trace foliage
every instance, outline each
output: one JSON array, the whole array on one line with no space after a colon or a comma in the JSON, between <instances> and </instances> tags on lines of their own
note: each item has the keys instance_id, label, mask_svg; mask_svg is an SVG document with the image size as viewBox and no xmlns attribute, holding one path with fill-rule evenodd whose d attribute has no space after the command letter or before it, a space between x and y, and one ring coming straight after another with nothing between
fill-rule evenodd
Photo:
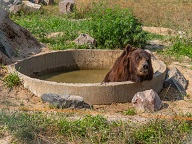
<instances>
[{"instance_id":1,"label":"foliage","mask_svg":"<svg viewBox=\"0 0 192 144\"><path fill-rule=\"evenodd\" d=\"M112 49L117 48L122 48L129 44L136 46L141 47L145 45L147 40L146 33L142 31L141 23L127 10L123 9L115 8L112 9L108 8L109 9L100 10L92 16L92 19L90 23L91 34L96 40L100 48L108 48Z\"/></svg>"},{"instance_id":2,"label":"foliage","mask_svg":"<svg viewBox=\"0 0 192 144\"><path fill-rule=\"evenodd\" d=\"M19 77L17 72L12 72L8 74L3 78L3 84L7 87L11 89L14 87L19 85L20 83L21 85L21 81Z\"/></svg>"}]
</instances>

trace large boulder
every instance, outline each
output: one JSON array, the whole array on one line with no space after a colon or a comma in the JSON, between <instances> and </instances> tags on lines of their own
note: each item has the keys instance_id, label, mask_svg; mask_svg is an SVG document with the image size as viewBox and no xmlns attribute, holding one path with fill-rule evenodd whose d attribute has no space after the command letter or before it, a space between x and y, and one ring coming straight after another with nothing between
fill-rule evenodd
<instances>
[{"instance_id":1,"label":"large boulder","mask_svg":"<svg viewBox=\"0 0 192 144\"><path fill-rule=\"evenodd\" d=\"M183 96L186 95L186 90L188 83L188 81L186 79L179 70L175 67L174 67L168 71L164 84L164 87L168 87L171 86L173 88L178 90Z\"/></svg>"},{"instance_id":2,"label":"large boulder","mask_svg":"<svg viewBox=\"0 0 192 144\"><path fill-rule=\"evenodd\" d=\"M4 53L7 57L12 58L10 57L14 56L15 53L13 47L12 46L8 41L5 35L1 30L0 33L0 51Z\"/></svg>"},{"instance_id":3,"label":"large boulder","mask_svg":"<svg viewBox=\"0 0 192 144\"><path fill-rule=\"evenodd\" d=\"M142 91L144 92L139 92L135 94L132 100L132 103L137 112L138 113L149 112L153 112L158 110L161 109L161 108L163 104L158 95L154 90L150 89L151 90Z\"/></svg>"},{"instance_id":4,"label":"large boulder","mask_svg":"<svg viewBox=\"0 0 192 144\"><path fill-rule=\"evenodd\" d=\"M29 31L22 27L17 24L11 20L10 21L9 16L7 12L1 8L0 9L0 50L8 59L12 60L12 59L15 55L16 50L22 58L26 57L26 55L30 56L29 52L30 53L39 53L41 50L42 45L31 35Z\"/></svg>"}]
</instances>

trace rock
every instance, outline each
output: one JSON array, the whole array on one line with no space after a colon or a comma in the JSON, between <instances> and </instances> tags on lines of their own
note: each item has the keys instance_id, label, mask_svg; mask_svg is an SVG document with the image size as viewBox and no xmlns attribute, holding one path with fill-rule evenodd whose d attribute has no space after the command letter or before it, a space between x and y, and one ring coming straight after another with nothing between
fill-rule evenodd
<instances>
[{"instance_id":1,"label":"rock","mask_svg":"<svg viewBox=\"0 0 192 144\"><path fill-rule=\"evenodd\" d=\"M171 69L170 69L167 74L164 84L164 87L168 87L170 86L178 90L182 95L186 95L186 90L188 83L188 82L178 69L175 67Z\"/></svg>"},{"instance_id":2,"label":"rock","mask_svg":"<svg viewBox=\"0 0 192 144\"><path fill-rule=\"evenodd\" d=\"M73 95L65 95L49 94L43 94L41 97L41 98L43 102L47 102L54 106L58 108L83 108L85 104L85 106L86 106L82 97Z\"/></svg>"},{"instance_id":3,"label":"rock","mask_svg":"<svg viewBox=\"0 0 192 144\"><path fill-rule=\"evenodd\" d=\"M20 5L13 5L9 8L9 12L14 14L18 13L21 9L22 8L22 4L18 4Z\"/></svg>"},{"instance_id":4,"label":"rock","mask_svg":"<svg viewBox=\"0 0 192 144\"><path fill-rule=\"evenodd\" d=\"M132 103L135 108L137 112L138 113L149 112L153 112L158 110L161 109L161 108L163 104L158 95L154 90L150 89L151 90L142 91L144 92L139 92L135 94L132 100Z\"/></svg>"},{"instance_id":5,"label":"rock","mask_svg":"<svg viewBox=\"0 0 192 144\"><path fill-rule=\"evenodd\" d=\"M62 103L64 103L66 101L67 97L68 96L63 97L65 96L61 97L59 95L55 94L43 94L41 97L41 98L43 102L47 102L50 103L50 104L55 106L59 108L62 107Z\"/></svg>"},{"instance_id":6,"label":"rock","mask_svg":"<svg viewBox=\"0 0 192 144\"><path fill-rule=\"evenodd\" d=\"M7 12L4 10L0 8L0 23L1 23L6 19L8 18L8 12Z\"/></svg>"},{"instance_id":7,"label":"rock","mask_svg":"<svg viewBox=\"0 0 192 144\"><path fill-rule=\"evenodd\" d=\"M7 12L1 8L0 9L0 45L2 53L4 53L7 60L5 61L12 61L15 57L15 52L18 51L19 53L19 55L23 55L26 56L30 50L31 53L32 52L38 53L40 52L42 47L43 47L30 33L29 31L22 27L16 24L16 23L9 19L9 17L8 12ZM18 60L23 58L19 56Z\"/></svg>"},{"instance_id":8,"label":"rock","mask_svg":"<svg viewBox=\"0 0 192 144\"><path fill-rule=\"evenodd\" d=\"M54 4L54 0L29 0L33 3L46 5L50 5Z\"/></svg>"},{"instance_id":9,"label":"rock","mask_svg":"<svg viewBox=\"0 0 192 144\"><path fill-rule=\"evenodd\" d=\"M161 49L165 47L165 45L159 40L150 40L146 46L144 47L147 49L152 50L150 51L154 50Z\"/></svg>"},{"instance_id":10,"label":"rock","mask_svg":"<svg viewBox=\"0 0 192 144\"><path fill-rule=\"evenodd\" d=\"M14 0L12 4L15 5L17 5L22 4L22 0Z\"/></svg>"},{"instance_id":11,"label":"rock","mask_svg":"<svg viewBox=\"0 0 192 144\"><path fill-rule=\"evenodd\" d=\"M53 5L54 4L54 0L44 0L45 4L48 5Z\"/></svg>"},{"instance_id":12,"label":"rock","mask_svg":"<svg viewBox=\"0 0 192 144\"><path fill-rule=\"evenodd\" d=\"M95 48L96 46L96 40L89 35L87 34L81 34L74 40L75 44L80 45L85 45L86 44L90 46L90 48Z\"/></svg>"},{"instance_id":13,"label":"rock","mask_svg":"<svg viewBox=\"0 0 192 144\"><path fill-rule=\"evenodd\" d=\"M0 66L2 63L2 59L3 57L1 53L0 54Z\"/></svg>"},{"instance_id":14,"label":"rock","mask_svg":"<svg viewBox=\"0 0 192 144\"><path fill-rule=\"evenodd\" d=\"M24 7L30 11L35 11L40 9L41 7L41 5L33 3L29 1L23 1Z\"/></svg>"},{"instance_id":15,"label":"rock","mask_svg":"<svg viewBox=\"0 0 192 144\"><path fill-rule=\"evenodd\" d=\"M2 0L7 4L13 4L14 2L14 0Z\"/></svg>"},{"instance_id":16,"label":"rock","mask_svg":"<svg viewBox=\"0 0 192 144\"><path fill-rule=\"evenodd\" d=\"M0 7L6 10L9 10L12 5L18 5L22 3L22 0L0 0Z\"/></svg>"},{"instance_id":17,"label":"rock","mask_svg":"<svg viewBox=\"0 0 192 144\"><path fill-rule=\"evenodd\" d=\"M65 34L62 32L53 32L51 33L50 33L45 37L50 38L55 38L63 36Z\"/></svg>"},{"instance_id":18,"label":"rock","mask_svg":"<svg viewBox=\"0 0 192 144\"><path fill-rule=\"evenodd\" d=\"M14 62L0 51L0 55L2 56L1 63L2 64L7 65L12 63Z\"/></svg>"},{"instance_id":19,"label":"rock","mask_svg":"<svg viewBox=\"0 0 192 144\"><path fill-rule=\"evenodd\" d=\"M0 51L6 55L7 57L12 58L15 54L14 50L12 46L7 39L3 32L0 30Z\"/></svg>"},{"instance_id":20,"label":"rock","mask_svg":"<svg viewBox=\"0 0 192 144\"><path fill-rule=\"evenodd\" d=\"M72 12L73 12L74 4L74 0L60 0L59 3L59 9L60 13L66 14Z\"/></svg>"}]
</instances>

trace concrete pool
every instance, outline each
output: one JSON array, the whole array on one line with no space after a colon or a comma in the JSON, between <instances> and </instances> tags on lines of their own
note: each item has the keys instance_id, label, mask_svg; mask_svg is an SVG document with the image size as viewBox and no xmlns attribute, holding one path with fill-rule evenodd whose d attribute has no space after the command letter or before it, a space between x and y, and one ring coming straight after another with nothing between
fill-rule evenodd
<instances>
[{"instance_id":1,"label":"concrete pool","mask_svg":"<svg viewBox=\"0 0 192 144\"><path fill-rule=\"evenodd\" d=\"M41 95L46 93L61 94L77 95L83 97L84 101L89 104L105 104L118 103L131 102L132 98L137 92L152 89L158 93L161 91L166 74L166 65L162 61L158 60L154 57L152 57L152 63L154 71L154 78L150 81L145 81L141 84L134 83L129 81L123 82L99 83L69 83L57 82L42 80L35 78L36 75L41 75L57 71L68 70L103 70L110 69L117 57L121 54L122 50L93 50L89 49L77 50L72 49L72 50L57 51L44 54L25 59L16 63L14 67L18 72L20 77L23 81L23 86L31 91L31 92L40 97Z\"/></svg>"}]
</instances>

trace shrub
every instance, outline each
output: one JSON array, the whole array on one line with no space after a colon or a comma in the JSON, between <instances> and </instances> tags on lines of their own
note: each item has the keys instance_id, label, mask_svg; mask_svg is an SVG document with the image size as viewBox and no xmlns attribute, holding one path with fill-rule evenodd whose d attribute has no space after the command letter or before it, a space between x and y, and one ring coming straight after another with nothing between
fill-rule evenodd
<instances>
[{"instance_id":1,"label":"shrub","mask_svg":"<svg viewBox=\"0 0 192 144\"><path fill-rule=\"evenodd\" d=\"M93 14L89 27L90 25L91 34L96 40L99 48L111 48L109 49L120 48L125 47L125 45L130 44L139 47L141 47L146 44L147 36L147 34L142 30L142 26L141 24L128 10L116 8L112 9L108 8L109 9L100 10L99 8L98 13Z\"/></svg>"}]
</instances>

